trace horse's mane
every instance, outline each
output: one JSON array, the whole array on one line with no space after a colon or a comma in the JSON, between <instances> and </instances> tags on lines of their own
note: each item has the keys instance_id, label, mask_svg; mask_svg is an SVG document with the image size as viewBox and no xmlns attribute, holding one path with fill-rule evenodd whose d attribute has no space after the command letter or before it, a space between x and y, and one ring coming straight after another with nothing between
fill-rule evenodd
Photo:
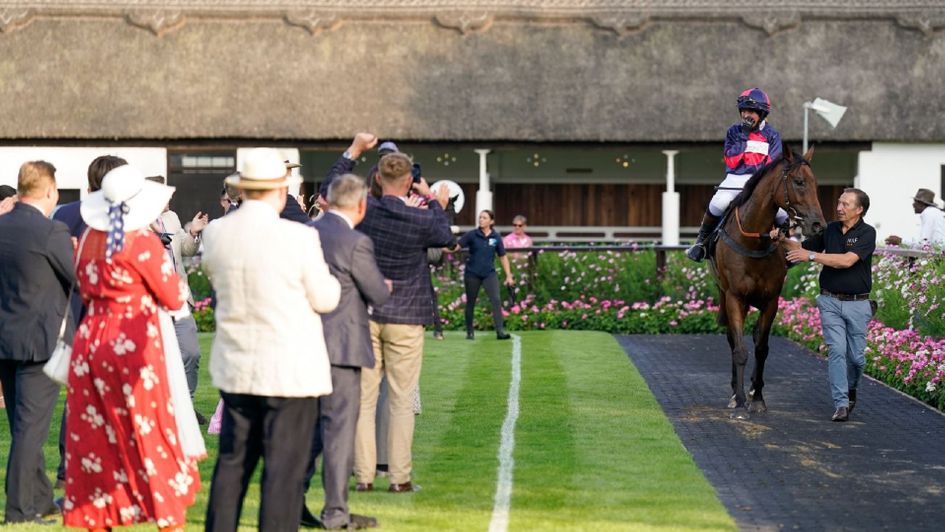
<instances>
[{"instance_id":1,"label":"horse's mane","mask_svg":"<svg viewBox=\"0 0 945 532\"><path fill-rule=\"evenodd\" d=\"M743 205L751 196L754 190L767 172L772 168L778 165L784 161L784 156L782 155L768 163L752 175L752 177L747 181L742 190L730 203L730 208ZM796 158L796 154L792 151L792 155Z\"/></svg>"}]
</instances>

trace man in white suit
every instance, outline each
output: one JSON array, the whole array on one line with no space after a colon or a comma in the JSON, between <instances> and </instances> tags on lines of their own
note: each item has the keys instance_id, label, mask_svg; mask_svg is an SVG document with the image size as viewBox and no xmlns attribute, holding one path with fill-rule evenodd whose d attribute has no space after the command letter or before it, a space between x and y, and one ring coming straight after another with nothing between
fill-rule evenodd
<instances>
[{"instance_id":1,"label":"man in white suit","mask_svg":"<svg viewBox=\"0 0 945 532\"><path fill-rule=\"evenodd\" d=\"M295 530L299 527L304 479L318 408L318 397L332 392L330 367L319 314L334 310L340 298L340 283L329 273L316 229L278 217L286 202L287 188L296 178L287 175L284 163L275 149L257 148L246 155L240 174L229 177L227 183L242 190L244 201L237 211L212 223L203 231L204 247L203 264L217 293L216 334L211 353L210 372L214 385L220 389L224 407L218 457L211 486L206 525L208 531L236 531L247 486L260 456L264 459L258 527L262 530Z\"/></svg>"}]
</instances>

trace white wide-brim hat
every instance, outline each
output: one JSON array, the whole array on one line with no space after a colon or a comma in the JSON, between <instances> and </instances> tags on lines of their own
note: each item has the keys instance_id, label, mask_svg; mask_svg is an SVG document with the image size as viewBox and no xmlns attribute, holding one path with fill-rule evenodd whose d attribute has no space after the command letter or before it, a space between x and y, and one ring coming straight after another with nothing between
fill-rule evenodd
<instances>
[{"instance_id":1,"label":"white wide-brim hat","mask_svg":"<svg viewBox=\"0 0 945 532\"><path fill-rule=\"evenodd\" d=\"M124 201L125 206L122 218L122 225L125 232L146 228L160 216L175 191L175 188L147 180L140 170L129 165L123 165L112 170L104 176L101 189L88 195L81 203L80 211L83 219L88 226L96 230L109 231L109 208Z\"/></svg>"},{"instance_id":2,"label":"white wide-brim hat","mask_svg":"<svg viewBox=\"0 0 945 532\"><path fill-rule=\"evenodd\" d=\"M287 176L287 164L275 148L255 148L247 151L239 172L224 179L226 184L240 189L255 190L275 189L298 185L302 182L302 178L291 175Z\"/></svg>"}]
</instances>

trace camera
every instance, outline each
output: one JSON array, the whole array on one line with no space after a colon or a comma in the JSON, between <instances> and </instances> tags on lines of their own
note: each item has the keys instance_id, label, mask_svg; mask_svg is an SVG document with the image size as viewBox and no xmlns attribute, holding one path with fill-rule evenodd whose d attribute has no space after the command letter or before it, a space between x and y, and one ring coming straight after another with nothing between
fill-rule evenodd
<instances>
[{"instance_id":1,"label":"camera","mask_svg":"<svg viewBox=\"0 0 945 532\"><path fill-rule=\"evenodd\" d=\"M413 163L411 171L412 177L414 183L420 183L422 175L421 166L417 163Z\"/></svg>"}]
</instances>

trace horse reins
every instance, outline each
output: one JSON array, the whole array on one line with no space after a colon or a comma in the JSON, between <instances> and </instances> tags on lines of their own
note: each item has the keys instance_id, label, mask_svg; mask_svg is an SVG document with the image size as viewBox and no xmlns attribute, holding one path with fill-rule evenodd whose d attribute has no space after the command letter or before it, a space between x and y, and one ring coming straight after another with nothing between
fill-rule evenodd
<instances>
[{"instance_id":1,"label":"horse reins","mask_svg":"<svg viewBox=\"0 0 945 532\"><path fill-rule=\"evenodd\" d=\"M808 163L805 159L800 158L798 162L786 165L782 173L781 180L784 188L785 210L792 221L803 218L797 212L791 203L788 189L787 178L790 172ZM743 237L760 239L764 237L760 232L745 232L740 221L739 207L735 206L735 220L740 233ZM797 223L791 226L796 227Z\"/></svg>"}]
</instances>

